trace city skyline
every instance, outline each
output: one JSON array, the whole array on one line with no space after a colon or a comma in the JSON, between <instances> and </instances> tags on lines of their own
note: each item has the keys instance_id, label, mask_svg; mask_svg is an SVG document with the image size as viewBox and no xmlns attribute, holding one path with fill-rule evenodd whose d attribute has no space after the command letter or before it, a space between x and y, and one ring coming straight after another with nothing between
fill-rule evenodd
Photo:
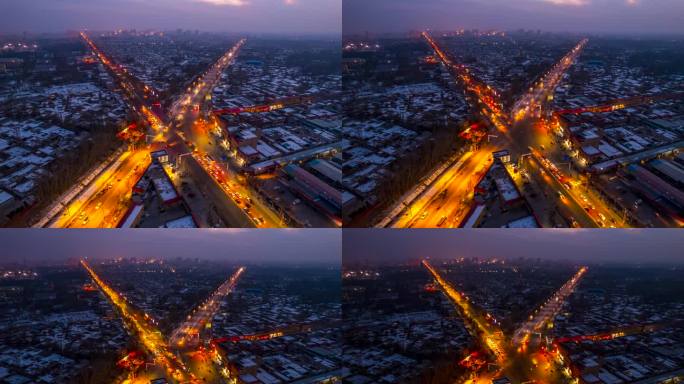
<instances>
[{"instance_id":1,"label":"city skyline","mask_svg":"<svg viewBox=\"0 0 684 384\"><path fill-rule=\"evenodd\" d=\"M28 231L8 229L1 232L0 236L5 250L1 263L26 263L30 265L43 262L57 262L69 259L87 258L95 261L119 257L130 258L160 258L173 259L179 257L189 259L196 258L217 261L288 264L339 264L341 257L341 234L334 230L299 231L247 231L240 229L216 229L203 231L163 230L102 231L94 230L58 231Z\"/></svg>"},{"instance_id":2,"label":"city skyline","mask_svg":"<svg viewBox=\"0 0 684 384\"><path fill-rule=\"evenodd\" d=\"M431 0L418 2L407 0L383 0L371 2L356 0L346 0L343 4L343 34L348 35L368 32L375 33L403 33L413 30L431 29L436 30L476 29L485 30L516 30L520 29L559 32L615 34L678 35L684 33L682 18L684 11L684 3L674 0L645 1L641 0L523 0L519 1L499 0Z\"/></svg>"},{"instance_id":3,"label":"city skyline","mask_svg":"<svg viewBox=\"0 0 684 384\"><path fill-rule=\"evenodd\" d=\"M26 2L11 0L3 4L3 11L0 20L0 34L13 34L26 32L39 33L52 33L70 30L115 30L119 29L160 30L186 29L219 32L308 35L313 34L340 35L341 0L164 0L152 2L137 0L103 0L85 3L71 0L57 2L48 0Z\"/></svg>"},{"instance_id":4,"label":"city skyline","mask_svg":"<svg viewBox=\"0 0 684 384\"><path fill-rule=\"evenodd\" d=\"M667 264L680 265L684 264L679 250L684 249L684 240L676 230L641 230L635 229L598 231L575 229L558 229L543 231L523 229L491 230L484 229L451 231L441 230L379 231L345 230L343 246L343 263L348 265L361 264L384 264L412 262L424 259L430 259L435 261L474 257L479 258L515 259L520 258L564 261L593 264L599 263L620 264Z\"/></svg>"}]
</instances>

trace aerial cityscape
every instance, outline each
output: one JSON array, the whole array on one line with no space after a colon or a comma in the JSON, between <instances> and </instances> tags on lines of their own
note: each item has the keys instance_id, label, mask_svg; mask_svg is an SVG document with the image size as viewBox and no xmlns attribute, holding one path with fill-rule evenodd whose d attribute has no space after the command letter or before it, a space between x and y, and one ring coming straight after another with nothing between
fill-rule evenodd
<instances>
[{"instance_id":1,"label":"aerial cityscape","mask_svg":"<svg viewBox=\"0 0 684 384\"><path fill-rule=\"evenodd\" d=\"M196 233L177 243L170 239L174 231L159 231L136 234L98 233L99 249L84 253L73 250L82 237L51 237L45 232L37 236L44 244L0 265L0 383L240 383L339 382L341 342L338 331L341 319L339 253L339 234L333 232L321 233L311 241L292 246L292 233L260 233L262 245L244 248L234 244L245 239L225 232L209 236ZM133 241L149 240L134 246L116 246L124 236ZM28 232L13 234L26 242ZM289 255L291 247L300 257Z\"/></svg>"},{"instance_id":2,"label":"aerial cityscape","mask_svg":"<svg viewBox=\"0 0 684 384\"><path fill-rule=\"evenodd\" d=\"M0 6L0 384L684 384L684 148L684 0L3 0Z\"/></svg>"},{"instance_id":3,"label":"aerial cityscape","mask_svg":"<svg viewBox=\"0 0 684 384\"><path fill-rule=\"evenodd\" d=\"M91 228L298 227L340 227L343 199L354 200L341 186L341 108L337 100L341 84L340 68L339 33L271 34L221 32L178 28L157 28L79 29L75 25L63 31L49 33L41 29L0 34L0 225L11 227Z\"/></svg>"},{"instance_id":4,"label":"aerial cityscape","mask_svg":"<svg viewBox=\"0 0 684 384\"><path fill-rule=\"evenodd\" d=\"M172 8L145 8L145 12L163 12L166 20L143 24L131 15L116 14L122 27L102 28L115 23L95 22L108 7L87 10L89 29L62 14L58 26L10 26L0 33L0 223L8 227L167 227L226 227L555 228L684 227L684 138L682 30L674 21L682 6L673 0L651 5L639 0L605 0L627 20L643 15L638 24L620 26L601 13L609 10L589 0L522 0L520 7L501 4L516 16L505 22L484 12L487 5L457 0L437 14L438 0L429 0L423 8L410 1L343 2L342 32L321 25L336 4L270 0L288 18L307 11L297 26L317 19L318 30L294 33L286 23L281 34L262 32L250 23L217 31L215 11L233 15L245 12L249 20L265 5L233 0L197 0L193 6L182 0L163 0L198 16L191 28ZM9 8L19 20L25 17L18 2ZM673 13L661 19L651 14L669 9ZM472 15L457 12L466 2Z\"/></svg>"},{"instance_id":5,"label":"aerial cityscape","mask_svg":"<svg viewBox=\"0 0 684 384\"><path fill-rule=\"evenodd\" d=\"M349 383L395 382L460 383L678 383L684 375L684 306L681 275L684 261L675 251L667 251L665 246L680 247L682 242L673 231L641 240L658 252L656 261L648 261L642 250L632 252L628 233L601 237L613 251L602 249L590 256L593 246L587 241L600 239L585 232L573 235L575 242L556 255L547 253L548 244L537 245L531 240L517 245L514 252L505 252L514 236L504 236L502 231L479 235L471 231L432 233L417 230L401 239L380 231L356 231L344 237L346 242L373 244L370 251L364 246L345 246L343 257L343 312L344 364L349 370L345 379ZM433 255L420 249L420 243L438 243L442 247ZM554 234L535 233L543 241L550 241ZM476 241L465 240L467 236L477 237Z\"/></svg>"},{"instance_id":6,"label":"aerial cityscape","mask_svg":"<svg viewBox=\"0 0 684 384\"><path fill-rule=\"evenodd\" d=\"M454 0L453 8L430 0L423 6L382 0L369 7L356 0L345 2L343 48L344 137L350 142L345 150L344 184L357 200L344 213L345 227L431 228L684 227L684 67L681 54L684 43L681 27L672 26L669 32L627 32L627 26L600 32L580 21L560 31L535 27L543 21L523 27L500 28L505 24L495 15L479 15L479 24L458 12L470 6L474 12L487 4ZM527 11L526 17L546 11L568 11L568 19L599 11L599 2L560 0L521 0L519 12ZM607 0L615 10L629 9L634 13L665 5ZM367 13L380 12L388 16L374 24ZM449 15L474 27L464 27L445 20ZM424 29L411 29L421 21ZM683 11L679 2L673 12ZM500 4L513 10L518 6Z\"/></svg>"}]
</instances>

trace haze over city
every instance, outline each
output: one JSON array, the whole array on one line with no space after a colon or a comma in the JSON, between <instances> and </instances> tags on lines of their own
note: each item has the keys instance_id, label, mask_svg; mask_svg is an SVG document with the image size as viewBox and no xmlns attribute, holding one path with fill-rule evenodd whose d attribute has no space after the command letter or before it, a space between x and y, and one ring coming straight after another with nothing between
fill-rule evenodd
<instances>
[{"instance_id":1,"label":"haze over city","mask_svg":"<svg viewBox=\"0 0 684 384\"><path fill-rule=\"evenodd\" d=\"M265 34L340 34L341 0L158 0L154 1L132 0L117 1L111 0L102 0L85 2L73 0L60 1L42 0L29 2L13 0L3 2L0 20L0 34L29 32L33 33L50 32L62 32L66 30L158 29L165 30L188 29L206 31L252 33Z\"/></svg>"},{"instance_id":2,"label":"haze over city","mask_svg":"<svg viewBox=\"0 0 684 384\"><path fill-rule=\"evenodd\" d=\"M344 264L362 263L375 264L398 263L426 258L437 260L470 257L507 259L524 258L550 260L564 260L584 263L667 264L682 264L681 250L684 246L684 239L677 231L663 230L623 230L597 231L574 229L559 229L547 231L509 230L484 230L463 231L431 231L427 230L399 231L377 231L345 230L343 246Z\"/></svg>"},{"instance_id":3,"label":"haze over city","mask_svg":"<svg viewBox=\"0 0 684 384\"><path fill-rule=\"evenodd\" d=\"M400 0L382 0L370 2L361 0L345 0L343 6L343 34L351 34L368 32L379 33L429 29L438 30L451 30L460 28L485 30L489 29L508 30L520 29L562 32L622 34L680 34L684 32L684 2L673 0L518 0L430 0L422 1Z\"/></svg>"},{"instance_id":4,"label":"haze over city","mask_svg":"<svg viewBox=\"0 0 684 384\"><path fill-rule=\"evenodd\" d=\"M32 265L42 262L55 262L86 257L96 260L118 257L155 258L196 258L208 260L227 260L231 262L241 262L289 264L311 263L324 264L339 264L341 248L341 233L333 230L293 231L247 231L239 229L219 229L202 231L166 230L114 231L35 231L5 230L1 236L4 250L2 258L2 263L23 262Z\"/></svg>"}]
</instances>

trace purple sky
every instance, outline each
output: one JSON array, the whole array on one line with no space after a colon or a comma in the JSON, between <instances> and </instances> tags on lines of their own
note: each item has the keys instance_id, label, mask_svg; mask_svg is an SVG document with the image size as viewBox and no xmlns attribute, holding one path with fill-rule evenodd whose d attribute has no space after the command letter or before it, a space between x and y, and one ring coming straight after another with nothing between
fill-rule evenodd
<instances>
[{"instance_id":1,"label":"purple sky","mask_svg":"<svg viewBox=\"0 0 684 384\"><path fill-rule=\"evenodd\" d=\"M372 33L393 32L405 32L411 30L431 29L436 30L453 30L463 28L510 30L522 28L549 31L591 33L684 34L684 0L371 0L343 0L343 34L353 34L368 31Z\"/></svg>"},{"instance_id":2,"label":"purple sky","mask_svg":"<svg viewBox=\"0 0 684 384\"><path fill-rule=\"evenodd\" d=\"M0 33L35 32L59 32L78 29L109 30L124 28L173 30L178 28L208 31L216 31L260 33L313 34L341 34L341 0L85 0L2 0L0 7Z\"/></svg>"},{"instance_id":3,"label":"purple sky","mask_svg":"<svg viewBox=\"0 0 684 384\"><path fill-rule=\"evenodd\" d=\"M603 230L561 229L531 230L521 229L430 230L378 230L370 231L345 229L343 240L343 259L345 263L364 263L373 264L394 261L398 262L429 257L434 259L462 257L505 258L516 258L520 257L568 260L581 262L662 263L684 264L684 236L680 230L658 229Z\"/></svg>"},{"instance_id":4,"label":"purple sky","mask_svg":"<svg viewBox=\"0 0 684 384\"><path fill-rule=\"evenodd\" d=\"M158 257L176 257L213 259L250 262L307 263L312 262L339 265L341 258L341 231L332 229L278 230L209 229L205 230L142 229L124 230L51 230L3 229L0 233L0 242L2 249L0 264L7 262L57 261L71 258Z\"/></svg>"}]
</instances>

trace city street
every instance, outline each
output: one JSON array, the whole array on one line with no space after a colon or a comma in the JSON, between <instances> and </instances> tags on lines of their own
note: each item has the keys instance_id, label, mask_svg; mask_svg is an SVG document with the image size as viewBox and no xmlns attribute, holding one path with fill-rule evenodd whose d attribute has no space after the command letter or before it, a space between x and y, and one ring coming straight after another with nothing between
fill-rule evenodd
<instances>
[{"instance_id":1,"label":"city street","mask_svg":"<svg viewBox=\"0 0 684 384\"><path fill-rule=\"evenodd\" d=\"M392 226L396 228L409 228L413 227L430 228L441 227L450 228L459 226L468 212L471 204L475 185L482 177L491 163L492 146L486 145L474 152L468 152L453 166L448 169L415 200L403 212L401 216L396 219Z\"/></svg>"},{"instance_id":2,"label":"city street","mask_svg":"<svg viewBox=\"0 0 684 384\"><path fill-rule=\"evenodd\" d=\"M593 191L586 181L581 181L579 175L566 173L543 153L555 154L552 159L559 159L560 141L551 131L550 122L544 118L542 112L568 69L577 59L588 40L583 39L555 65L536 82L514 105L510 126L495 91L476 78L461 65L454 62L425 31L423 35L443 63L459 80L465 90L473 94L477 103L483 107L480 112L498 132L501 138L484 147L491 152L504 149L510 150L512 159L526 159L520 163L529 173L540 173L540 179L556 192L546 196L552 203L543 208L531 201L530 205L542 223L555 222L556 210L567 221L567 226L596 227L617 227L625 224L624 219ZM456 173L451 169L431 185L426 193L414 201L391 226L395 227L454 227L461 223L472 205L469 197L473 194L474 181L479 179L486 164L483 153L475 163L468 163L467 154L463 161L463 168ZM533 197L526 196L527 201Z\"/></svg>"},{"instance_id":3,"label":"city street","mask_svg":"<svg viewBox=\"0 0 684 384\"><path fill-rule=\"evenodd\" d=\"M121 157L121 164L112 171L106 171L93 181L87 190L83 192L83 196L76 199L69 204L50 226L56 228L112 228L116 227L130 205L131 190L149 164L149 153L144 150L126 151Z\"/></svg>"}]
</instances>

